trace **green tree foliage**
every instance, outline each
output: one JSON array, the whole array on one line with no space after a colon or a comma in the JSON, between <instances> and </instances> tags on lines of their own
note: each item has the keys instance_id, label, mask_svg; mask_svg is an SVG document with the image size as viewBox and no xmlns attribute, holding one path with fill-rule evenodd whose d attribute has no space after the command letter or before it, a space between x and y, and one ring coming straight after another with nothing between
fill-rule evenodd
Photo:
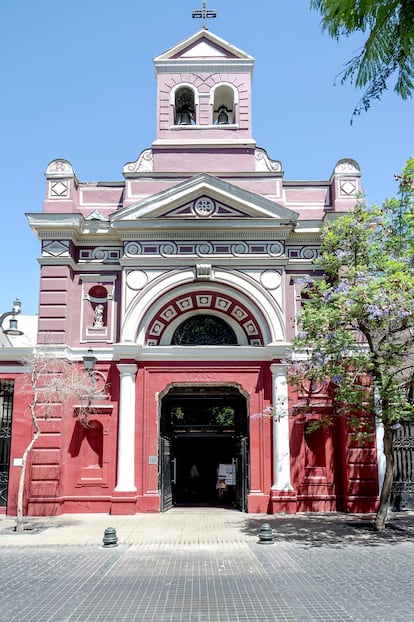
<instances>
[{"instance_id":1,"label":"green tree foliage","mask_svg":"<svg viewBox=\"0 0 414 622\"><path fill-rule=\"evenodd\" d=\"M401 422L414 420L414 344L414 158L410 158L400 177L399 196L378 207L359 202L353 211L338 217L327 224L322 233L321 257L316 262L320 276L305 281L303 309L299 317L301 331L294 344L295 355L291 371L291 380L300 384L306 379L311 387L330 378L335 416L346 416L361 438L370 433L367 423L375 412L381 416L384 429L384 451L386 458L386 472L376 522L377 529L384 529L394 470L393 438L394 430Z\"/></svg>"},{"instance_id":2,"label":"green tree foliage","mask_svg":"<svg viewBox=\"0 0 414 622\"><path fill-rule=\"evenodd\" d=\"M391 76L396 75L396 81L394 87L395 92L404 99L411 96L414 84L414 2L410 0L311 0L311 7L317 9L322 15L322 26L331 36L337 39L359 31L368 34L363 47L354 57L349 60L342 74L342 83L349 80L358 87L365 89L361 99L355 107L354 115L368 109L373 99L379 99L389 83Z\"/></svg>"}]
</instances>

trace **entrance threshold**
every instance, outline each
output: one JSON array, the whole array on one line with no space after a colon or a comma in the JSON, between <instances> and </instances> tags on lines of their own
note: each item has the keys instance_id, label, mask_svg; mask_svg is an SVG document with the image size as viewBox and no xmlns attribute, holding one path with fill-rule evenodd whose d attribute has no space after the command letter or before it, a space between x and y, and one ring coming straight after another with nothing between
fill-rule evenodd
<instances>
[{"instance_id":1,"label":"entrance threshold","mask_svg":"<svg viewBox=\"0 0 414 622\"><path fill-rule=\"evenodd\" d=\"M172 509L177 508L191 508L195 510L201 509L221 509L228 510L241 511L234 504L218 503L192 503L178 502L173 505Z\"/></svg>"},{"instance_id":2,"label":"entrance threshold","mask_svg":"<svg viewBox=\"0 0 414 622\"><path fill-rule=\"evenodd\" d=\"M196 505L176 504L169 509L165 514L175 513L174 514L180 513L191 514L195 515L200 514L224 514L232 512L238 515L243 514L243 512L232 505Z\"/></svg>"}]
</instances>

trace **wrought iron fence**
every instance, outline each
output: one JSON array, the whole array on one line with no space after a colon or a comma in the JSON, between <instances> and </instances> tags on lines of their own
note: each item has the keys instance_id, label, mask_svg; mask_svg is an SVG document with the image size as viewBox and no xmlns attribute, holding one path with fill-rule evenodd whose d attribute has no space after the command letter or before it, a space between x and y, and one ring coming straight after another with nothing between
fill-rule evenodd
<instances>
[{"instance_id":1,"label":"wrought iron fence","mask_svg":"<svg viewBox=\"0 0 414 622\"><path fill-rule=\"evenodd\" d=\"M1 380L0 383L0 507L7 506L7 501L9 474L11 436L13 404L14 380Z\"/></svg>"},{"instance_id":2,"label":"wrought iron fence","mask_svg":"<svg viewBox=\"0 0 414 622\"><path fill-rule=\"evenodd\" d=\"M394 454L395 458L394 477L391 494L391 507L393 511L408 510L414 510L414 425L408 423L403 425L395 432L394 441Z\"/></svg>"}]
</instances>

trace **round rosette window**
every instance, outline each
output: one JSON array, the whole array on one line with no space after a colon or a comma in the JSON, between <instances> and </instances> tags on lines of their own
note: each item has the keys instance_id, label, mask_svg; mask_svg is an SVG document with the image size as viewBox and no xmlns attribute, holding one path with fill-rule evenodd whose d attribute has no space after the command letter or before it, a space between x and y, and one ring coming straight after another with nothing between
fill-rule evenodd
<instances>
[{"instance_id":1,"label":"round rosette window","mask_svg":"<svg viewBox=\"0 0 414 622\"><path fill-rule=\"evenodd\" d=\"M215 213L215 206L214 201L207 197L201 197L195 202L194 206L194 210L196 214L200 217L208 217Z\"/></svg>"}]
</instances>

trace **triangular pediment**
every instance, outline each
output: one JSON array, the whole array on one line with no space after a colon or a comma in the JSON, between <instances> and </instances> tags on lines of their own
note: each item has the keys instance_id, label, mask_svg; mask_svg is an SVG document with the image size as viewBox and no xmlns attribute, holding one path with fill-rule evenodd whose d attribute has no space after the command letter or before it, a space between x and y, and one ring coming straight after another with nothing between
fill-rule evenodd
<instances>
[{"instance_id":1,"label":"triangular pediment","mask_svg":"<svg viewBox=\"0 0 414 622\"><path fill-rule=\"evenodd\" d=\"M206 174L200 174L175 186L137 202L112 214L111 218L112 222L161 219L166 220L235 220L270 219L281 224L291 224L296 222L298 217L297 213L259 195L252 193L220 179Z\"/></svg>"},{"instance_id":2,"label":"triangular pediment","mask_svg":"<svg viewBox=\"0 0 414 622\"><path fill-rule=\"evenodd\" d=\"M172 60L215 59L228 59L253 60L251 56L239 49L207 30L203 29L196 33L155 58L154 63Z\"/></svg>"},{"instance_id":3,"label":"triangular pediment","mask_svg":"<svg viewBox=\"0 0 414 622\"><path fill-rule=\"evenodd\" d=\"M178 54L175 58L197 59L204 58L228 58L230 55L233 59L236 55L227 53L223 48L213 44L209 41L205 39L201 39L194 44L185 49Z\"/></svg>"}]
</instances>

